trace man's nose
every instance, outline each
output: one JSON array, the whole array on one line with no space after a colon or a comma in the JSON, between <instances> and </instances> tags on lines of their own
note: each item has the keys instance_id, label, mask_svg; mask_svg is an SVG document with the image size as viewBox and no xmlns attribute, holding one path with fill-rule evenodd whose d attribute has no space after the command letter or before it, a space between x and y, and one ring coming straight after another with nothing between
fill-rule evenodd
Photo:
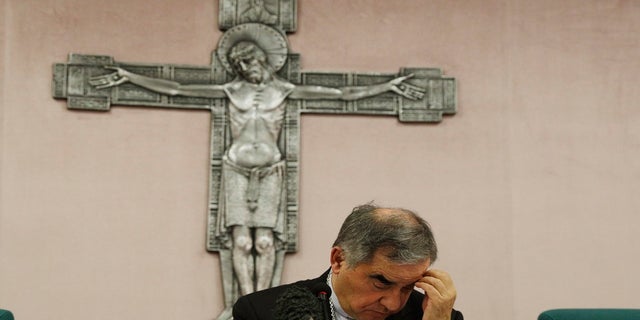
<instances>
[{"instance_id":1,"label":"man's nose","mask_svg":"<svg viewBox=\"0 0 640 320\"><path fill-rule=\"evenodd\" d=\"M240 70L245 71L247 70L247 65L243 62L241 61L239 62Z\"/></svg>"},{"instance_id":2,"label":"man's nose","mask_svg":"<svg viewBox=\"0 0 640 320\"><path fill-rule=\"evenodd\" d=\"M400 292L389 292L389 293L385 295L381 298L379 302L390 312L393 313L397 312L402 308L404 304L406 299L405 298Z\"/></svg>"}]
</instances>

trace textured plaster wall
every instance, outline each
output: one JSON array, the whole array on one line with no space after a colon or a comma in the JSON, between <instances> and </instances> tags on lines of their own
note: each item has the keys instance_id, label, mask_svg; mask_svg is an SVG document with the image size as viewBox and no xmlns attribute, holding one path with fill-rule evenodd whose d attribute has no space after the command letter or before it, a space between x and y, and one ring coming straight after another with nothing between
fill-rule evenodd
<instances>
[{"instance_id":1,"label":"textured plaster wall","mask_svg":"<svg viewBox=\"0 0 640 320\"><path fill-rule=\"evenodd\" d=\"M327 269L329 248L341 222L354 205L374 200L381 204L414 208L433 225L442 255L434 267L450 271L460 292L456 306L470 319L533 319L544 309L560 307L640 307L637 297L640 240L637 236L640 177L640 74L640 1L553 0L387 1L363 0L299 0L299 31L290 37L291 50L302 54L303 70L393 72L403 66L438 67L457 79L459 113L437 125L406 125L386 117L304 115L302 119L301 139L300 252L287 256L283 282L313 277ZM0 0L0 308L12 309L19 319L213 319L223 307L218 256L205 251L209 117L207 112L115 107L108 113L68 111L65 102L51 99L51 65L65 60L69 52L112 55L118 61L207 65L221 33L217 29L217 0Z\"/></svg>"}]
</instances>

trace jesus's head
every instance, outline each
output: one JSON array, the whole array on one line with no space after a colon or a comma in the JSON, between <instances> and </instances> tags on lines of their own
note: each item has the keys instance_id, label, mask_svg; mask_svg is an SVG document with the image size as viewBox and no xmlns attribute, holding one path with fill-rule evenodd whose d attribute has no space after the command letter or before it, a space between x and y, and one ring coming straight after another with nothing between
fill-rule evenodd
<instances>
[{"instance_id":1,"label":"jesus's head","mask_svg":"<svg viewBox=\"0 0 640 320\"><path fill-rule=\"evenodd\" d=\"M249 82L254 83L259 83L264 81L272 72L267 60L265 52L254 43L247 41L242 41L233 46L228 54L228 58L232 65L236 73Z\"/></svg>"}]
</instances>

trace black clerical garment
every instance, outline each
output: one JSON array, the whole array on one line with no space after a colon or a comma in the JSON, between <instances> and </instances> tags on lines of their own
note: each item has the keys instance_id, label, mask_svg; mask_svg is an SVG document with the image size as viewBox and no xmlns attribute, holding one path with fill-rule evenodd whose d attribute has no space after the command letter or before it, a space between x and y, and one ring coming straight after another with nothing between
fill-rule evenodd
<instances>
[{"instance_id":1,"label":"black clerical garment","mask_svg":"<svg viewBox=\"0 0 640 320\"><path fill-rule=\"evenodd\" d=\"M310 291L320 283L326 282L329 270L322 275L315 279L304 280L294 283L271 288L240 297L233 307L233 320L274 320L273 313L277 298L291 286L296 285L308 288ZM424 294L414 290L411 294L404 308L399 312L386 318L388 320L421 320L423 315L422 304L424 298ZM451 320L463 320L463 316L461 312L453 310L451 316Z\"/></svg>"}]
</instances>

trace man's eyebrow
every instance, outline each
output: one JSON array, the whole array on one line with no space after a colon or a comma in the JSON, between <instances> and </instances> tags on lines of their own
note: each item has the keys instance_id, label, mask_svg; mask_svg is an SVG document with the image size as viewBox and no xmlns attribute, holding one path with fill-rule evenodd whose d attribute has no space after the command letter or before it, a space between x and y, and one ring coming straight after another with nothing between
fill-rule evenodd
<instances>
[{"instance_id":1,"label":"man's eyebrow","mask_svg":"<svg viewBox=\"0 0 640 320\"><path fill-rule=\"evenodd\" d=\"M369 277L377 280L386 285L391 285L395 283L391 281L384 277L383 275L379 274L373 274L369 276Z\"/></svg>"}]
</instances>

